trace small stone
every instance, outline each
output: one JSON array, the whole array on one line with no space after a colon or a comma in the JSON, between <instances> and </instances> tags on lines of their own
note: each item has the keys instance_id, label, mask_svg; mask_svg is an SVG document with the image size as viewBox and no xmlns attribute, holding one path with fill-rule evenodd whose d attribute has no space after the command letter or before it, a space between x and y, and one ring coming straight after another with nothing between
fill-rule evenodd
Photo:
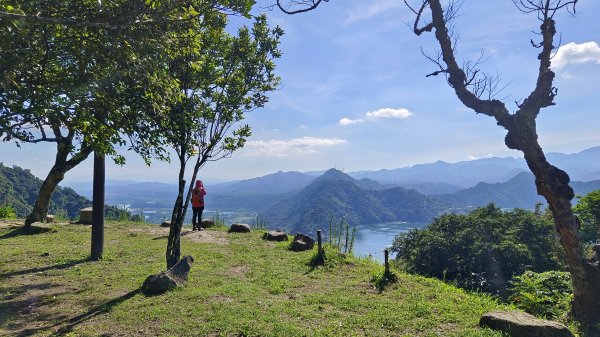
<instances>
[{"instance_id":1,"label":"small stone","mask_svg":"<svg viewBox=\"0 0 600 337\"><path fill-rule=\"evenodd\" d=\"M270 231L266 233L263 235L263 239L269 241L277 241L279 242L284 241L288 241L288 237L286 233L282 231L278 230L274 231Z\"/></svg>"},{"instance_id":2,"label":"small stone","mask_svg":"<svg viewBox=\"0 0 600 337\"><path fill-rule=\"evenodd\" d=\"M160 226L163 227L170 227L171 225L171 221L163 221Z\"/></svg>"},{"instance_id":3,"label":"small stone","mask_svg":"<svg viewBox=\"0 0 600 337\"><path fill-rule=\"evenodd\" d=\"M247 224L232 224L228 232L233 233L245 233L250 232L250 226Z\"/></svg>"},{"instance_id":4,"label":"small stone","mask_svg":"<svg viewBox=\"0 0 600 337\"><path fill-rule=\"evenodd\" d=\"M293 240L290 246L290 250L298 252L300 251L304 251L313 249L315 241L315 240L308 236L299 233L295 235Z\"/></svg>"},{"instance_id":5,"label":"small stone","mask_svg":"<svg viewBox=\"0 0 600 337\"><path fill-rule=\"evenodd\" d=\"M53 215L47 215L46 218L46 222L49 223L54 223L55 221L55 216Z\"/></svg>"}]
</instances>

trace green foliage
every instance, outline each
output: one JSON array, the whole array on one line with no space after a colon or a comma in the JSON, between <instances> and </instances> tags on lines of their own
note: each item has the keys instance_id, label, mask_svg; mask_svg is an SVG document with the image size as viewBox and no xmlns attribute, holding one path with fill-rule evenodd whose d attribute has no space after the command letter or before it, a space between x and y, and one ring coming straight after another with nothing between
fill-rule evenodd
<instances>
[{"instance_id":1,"label":"green foliage","mask_svg":"<svg viewBox=\"0 0 600 337\"><path fill-rule=\"evenodd\" d=\"M538 317L549 319L554 319L565 318L570 308L570 303L573 299L571 278L569 273L557 271L550 271L538 273L527 271L523 274L515 277L510 281L509 294L510 292L509 301L514 304L519 308Z\"/></svg>"},{"instance_id":2,"label":"green foliage","mask_svg":"<svg viewBox=\"0 0 600 337\"><path fill-rule=\"evenodd\" d=\"M57 209L54 213L55 219L56 221L65 222L70 220L71 219L66 209Z\"/></svg>"},{"instance_id":3,"label":"green foliage","mask_svg":"<svg viewBox=\"0 0 600 337\"><path fill-rule=\"evenodd\" d=\"M373 268L372 273L371 282L374 284L375 288L382 292L384 291L386 287L398 281L398 277L396 273L390 269L386 269L380 265L375 268Z\"/></svg>"},{"instance_id":4,"label":"green foliage","mask_svg":"<svg viewBox=\"0 0 600 337\"><path fill-rule=\"evenodd\" d=\"M33 203L34 204L42 184L42 180L34 176L29 170L14 166L11 168L5 166L0 163L0 203L6 203L12 205L17 217L22 218L31 212ZM52 195L49 207L49 214L55 214L61 211L66 211L68 219L78 217L80 209L91 205L90 200L78 194L70 188L66 187L57 187Z\"/></svg>"},{"instance_id":5,"label":"green foliage","mask_svg":"<svg viewBox=\"0 0 600 337\"><path fill-rule=\"evenodd\" d=\"M212 221L214 222L215 226L215 227L222 228L226 228L226 225L225 218L221 216L219 212L217 211L215 211L215 213L212 217Z\"/></svg>"},{"instance_id":6,"label":"green foliage","mask_svg":"<svg viewBox=\"0 0 600 337\"><path fill-rule=\"evenodd\" d=\"M12 207L9 205L4 205L0 206L0 219L12 219L16 218L16 214Z\"/></svg>"},{"instance_id":7,"label":"green foliage","mask_svg":"<svg viewBox=\"0 0 600 337\"><path fill-rule=\"evenodd\" d=\"M574 211L577 215L581 223L580 232L584 241L590 242L597 242L600 238L600 190L596 190L591 192L584 196L577 196L578 202L574 209Z\"/></svg>"},{"instance_id":8,"label":"green foliage","mask_svg":"<svg viewBox=\"0 0 600 337\"><path fill-rule=\"evenodd\" d=\"M335 226L335 218L332 216L330 216L329 221L329 230L328 234L329 240L329 244L337 249L340 253L352 253L354 244L356 231L356 227L354 225L351 232L349 228L349 224L343 216Z\"/></svg>"},{"instance_id":9,"label":"green foliage","mask_svg":"<svg viewBox=\"0 0 600 337\"><path fill-rule=\"evenodd\" d=\"M553 223L542 213L518 209L503 211L494 205L490 205L477 209L466 215L445 214L435 219L424 229L416 229L398 236L393 240L392 251L397 253L399 264L407 271L455 282L461 287L486 291L498 294L504 294L509 279L528 270L539 272L561 269L560 258L561 252Z\"/></svg>"},{"instance_id":10,"label":"green foliage","mask_svg":"<svg viewBox=\"0 0 600 337\"><path fill-rule=\"evenodd\" d=\"M258 214L257 213L253 227L253 228L257 229L266 230L267 228L267 224L266 219Z\"/></svg>"}]
</instances>

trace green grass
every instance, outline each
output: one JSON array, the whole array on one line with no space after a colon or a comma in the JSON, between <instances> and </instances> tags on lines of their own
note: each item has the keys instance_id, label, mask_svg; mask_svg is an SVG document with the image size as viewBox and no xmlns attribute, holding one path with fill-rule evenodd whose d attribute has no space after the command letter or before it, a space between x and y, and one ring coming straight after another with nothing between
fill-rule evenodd
<instances>
[{"instance_id":1,"label":"green grass","mask_svg":"<svg viewBox=\"0 0 600 337\"><path fill-rule=\"evenodd\" d=\"M195 258L187 286L158 296L145 296L138 290L145 278L164 269L167 230L144 224L111 223L106 226L104 259L98 262L89 262L90 226L58 224L50 226L52 230L28 236L12 227L0 227L0 335L131 336L468 336L502 336L494 331L478 329L477 323L481 314L502 307L488 296L471 294L435 280L396 272L397 282L387 285L381 293L372 282L373 276L384 271L382 266L368 259L358 259L351 256L331 258L336 263L317 268L311 266L310 261L316 251L297 253L289 251L287 242L277 243L262 241L260 231L243 234L227 234L223 228L182 236L182 252ZM217 240L191 241L199 235L213 237Z\"/></svg>"}]
</instances>

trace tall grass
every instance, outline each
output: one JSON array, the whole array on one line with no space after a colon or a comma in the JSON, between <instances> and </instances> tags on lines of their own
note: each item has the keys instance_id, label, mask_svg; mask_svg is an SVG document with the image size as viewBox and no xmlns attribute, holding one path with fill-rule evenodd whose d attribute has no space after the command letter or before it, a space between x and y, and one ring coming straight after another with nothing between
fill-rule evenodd
<instances>
[{"instance_id":1,"label":"tall grass","mask_svg":"<svg viewBox=\"0 0 600 337\"><path fill-rule=\"evenodd\" d=\"M329 219L329 225L328 239L330 245L336 248L339 252L344 253L352 253L354 245L355 240L356 228L354 225L351 231L350 226L343 216L337 224L338 225L334 225L335 219L333 215Z\"/></svg>"}]
</instances>

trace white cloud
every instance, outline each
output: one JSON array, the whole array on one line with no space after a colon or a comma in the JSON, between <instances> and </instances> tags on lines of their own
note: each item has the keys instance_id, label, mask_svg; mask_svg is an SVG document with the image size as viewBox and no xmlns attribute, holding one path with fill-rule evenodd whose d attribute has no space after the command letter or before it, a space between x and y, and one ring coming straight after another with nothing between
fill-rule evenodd
<instances>
[{"instance_id":1,"label":"white cloud","mask_svg":"<svg viewBox=\"0 0 600 337\"><path fill-rule=\"evenodd\" d=\"M348 125L362 123L364 122L364 119L355 119L343 118L339 121L339 125L345 126Z\"/></svg>"},{"instance_id":2,"label":"white cloud","mask_svg":"<svg viewBox=\"0 0 600 337\"><path fill-rule=\"evenodd\" d=\"M386 119L390 118L401 119L405 119L410 117L415 114L407 109L403 108L396 109L392 108L383 108L374 111L370 111L366 113L364 118L353 119L345 118L340 119L338 123L339 125L344 126L361 123L368 121L374 121L380 119Z\"/></svg>"},{"instance_id":3,"label":"white cloud","mask_svg":"<svg viewBox=\"0 0 600 337\"><path fill-rule=\"evenodd\" d=\"M569 64L574 64L590 62L594 62L600 65L600 46L594 41L579 44L572 42L561 46L552 60L552 68L556 70L564 67Z\"/></svg>"},{"instance_id":4,"label":"white cloud","mask_svg":"<svg viewBox=\"0 0 600 337\"><path fill-rule=\"evenodd\" d=\"M286 157L292 154L304 154L317 153L322 148L335 146L347 143L345 139L329 138L304 137L288 140L248 141L244 148L248 151L248 155L254 156L279 157Z\"/></svg>"},{"instance_id":5,"label":"white cloud","mask_svg":"<svg viewBox=\"0 0 600 337\"><path fill-rule=\"evenodd\" d=\"M350 14L346 20L346 23L351 23L364 20L367 20L390 10L394 8L399 7L404 4L396 0L381 0L366 6L361 3L359 7L354 9Z\"/></svg>"},{"instance_id":6,"label":"white cloud","mask_svg":"<svg viewBox=\"0 0 600 337\"><path fill-rule=\"evenodd\" d=\"M406 119L414 114L408 110L404 108L397 109L389 108L384 108L379 110L371 111L366 113L366 117L369 119L392 118Z\"/></svg>"}]
</instances>

